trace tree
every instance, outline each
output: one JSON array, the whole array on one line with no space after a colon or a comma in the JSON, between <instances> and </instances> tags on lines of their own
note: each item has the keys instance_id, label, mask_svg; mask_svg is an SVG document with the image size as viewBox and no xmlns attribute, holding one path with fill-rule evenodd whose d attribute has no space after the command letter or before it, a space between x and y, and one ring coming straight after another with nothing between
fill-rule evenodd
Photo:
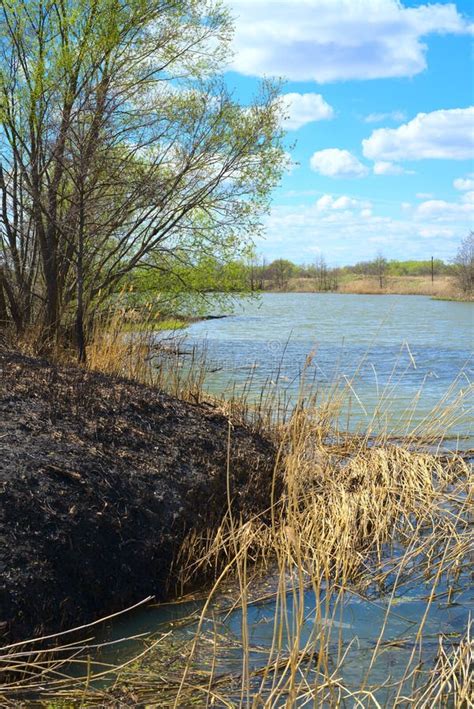
<instances>
[{"instance_id":1,"label":"tree","mask_svg":"<svg viewBox=\"0 0 474 709\"><path fill-rule=\"evenodd\" d=\"M270 279L274 281L276 286L279 290L283 290L287 288L289 280L294 274L296 267L291 261L284 259L276 259L267 267L267 273Z\"/></svg>"},{"instance_id":2,"label":"tree","mask_svg":"<svg viewBox=\"0 0 474 709\"><path fill-rule=\"evenodd\" d=\"M324 257L321 253L315 261L315 270L317 286L319 291L325 291L329 289L328 268Z\"/></svg>"},{"instance_id":3,"label":"tree","mask_svg":"<svg viewBox=\"0 0 474 709\"><path fill-rule=\"evenodd\" d=\"M35 321L41 321L44 346L50 345L74 318L80 359L85 357L85 321L131 271L142 265L165 267L167 257L178 249L181 257L190 263L200 255L238 255L258 232L273 187L279 179L285 158L281 143L279 87L265 81L251 105L239 106L218 74L232 33L229 19L217 0L4 0L0 10L0 291L18 331Z\"/></svg>"},{"instance_id":4,"label":"tree","mask_svg":"<svg viewBox=\"0 0 474 709\"><path fill-rule=\"evenodd\" d=\"M387 261L381 252L378 253L373 263L373 269L376 276L378 277L380 289L383 289L385 284L385 279L387 271L388 265Z\"/></svg>"},{"instance_id":5,"label":"tree","mask_svg":"<svg viewBox=\"0 0 474 709\"><path fill-rule=\"evenodd\" d=\"M461 242L454 261L456 280L463 294L470 296L474 291L474 231L471 231L469 235Z\"/></svg>"}]
</instances>

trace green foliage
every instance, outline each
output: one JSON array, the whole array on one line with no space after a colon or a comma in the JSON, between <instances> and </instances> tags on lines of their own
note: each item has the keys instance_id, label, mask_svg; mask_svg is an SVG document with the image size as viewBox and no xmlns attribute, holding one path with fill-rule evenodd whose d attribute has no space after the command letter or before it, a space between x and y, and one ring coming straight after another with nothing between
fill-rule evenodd
<instances>
[{"instance_id":1,"label":"green foliage","mask_svg":"<svg viewBox=\"0 0 474 709\"><path fill-rule=\"evenodd\" d=\"M392 260L388 262L388 275L395 276L423 276L430 275L432 267L431 260L414 260L402 261ZM434 273L439 275L449 273L451 270L450 266L439 259L433 259L433 267Z\"/></svg>"},{"instance_id":2,"label":"green foliage","mask_svg":"<svg viewBox=\"0 0 474 709\"><path fill-rule=\"evenodd\" d=\"M205 313L211 306L224 308L228 311L232 309L235 298L243 294L249 294L251 290L250 285L248 260L232 258L228 255L222 257L212 256L205 254L194 260L186 260L186 254L178 250L171 254L155 256L145 265L137 269L128 281L131 288L127 296L128 302L135 305L146 302L153 302L155 308L162 313L180 313L184 315L199 315Z\"/></svg>"},{"instance_id":3,"label":"green foliage","mask_svg":"<svg viewBox=\"0 0 474 709\"><path fill-rule=\"evenodd\" d=\"M42 323L50 341L75 318L77 335L84 334L83 321L92 318L97 307L139 271L138 281L146 281L146 270L158 272L152 287L168 293L231 292L242 288L242 274L235 262L243 260L262 226L272 190L278 182L286 162L281 125L282 105L277 82L263 81L253 99L241 106L220 75L229 51L232 25L219 0L185 0L165 3L152 0L9 0L0 5L0 202L5 230L0 231L0 298L17 324Z\"/></svg>"}]
</instances>

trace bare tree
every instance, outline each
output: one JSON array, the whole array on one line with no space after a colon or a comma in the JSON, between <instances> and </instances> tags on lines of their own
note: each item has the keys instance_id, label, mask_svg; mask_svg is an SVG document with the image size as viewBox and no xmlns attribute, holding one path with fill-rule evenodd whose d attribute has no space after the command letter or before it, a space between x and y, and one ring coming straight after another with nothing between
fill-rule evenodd
<instances>
[{"instance_id":1,"label":"bare tree","mask_svg":"<svg viewBox=\"0 0 474 709\"><path fill-rule=\"evenodd\" d=\"M470 296L474 291L474 231L471 231L469 235L462 241L460 245L454 260L456 280L463 294Z\"/></svg>"},{"instance_id":2,"label":"bare tree","mask_svg":"<svg viewBox=\"0 0 474 709\"><path fill-rule=\"evenodd\" d=\"M318 257L315 262L315 266L316 278L317 286L319 291L324 291L329 289L328 276L328 268L324 257L321 253Z\"/></svg>"},{"instance_id":3,"label":"bare tree","mask_svg":"<svg viewBox=\"0 0 474 709\"><path fill-rule=\"evenodd\" d=\"M379 285L380 289L384 289L388 264L386 259L380 251L378 253L373 263L374 272L377 277L379 281Z\"/></svg>"}]
</instances>

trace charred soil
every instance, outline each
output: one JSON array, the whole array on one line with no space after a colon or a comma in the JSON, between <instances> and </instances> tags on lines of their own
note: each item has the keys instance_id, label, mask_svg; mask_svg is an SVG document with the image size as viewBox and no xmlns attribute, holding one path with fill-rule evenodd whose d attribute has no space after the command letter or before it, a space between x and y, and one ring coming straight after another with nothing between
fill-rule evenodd
<instances>
[{"instance_id":1,"label":"charred soil","mask_svg":"<svg viewBox=\"0 0 474 709\"><path fill-rule=\"evenodd\" d=\"M170 575L173 559L189 531L217 525L227 509L227 470L235 513L247 517L268 507L276 454L272 442L242 425L231 425L226 417L208 405L186 403L138 383L70 367L63 367L12 352L0 352L0 623L7 642L76 626L135 603L151 594L160 599L169 595L173 585ZM230 467L227 461L230 425Z\"/></svg>"}]
</instances>

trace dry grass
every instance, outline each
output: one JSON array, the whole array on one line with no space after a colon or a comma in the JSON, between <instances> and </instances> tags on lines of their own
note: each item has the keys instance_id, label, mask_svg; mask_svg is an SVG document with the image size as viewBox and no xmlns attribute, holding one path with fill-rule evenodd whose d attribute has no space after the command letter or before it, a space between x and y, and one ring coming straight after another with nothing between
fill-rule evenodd
<instances>
[{"instance_id":1,"label":"dry grass","mask_svg":"<svg viewBox=\"0 0 474 709\"><path fill-rule=\"evenodd\" d=\"M437 276L432 284L430 276L389 276L385 278L384 286L381 290L378 277L364 276L353 276L342 279L338 286L337 293L378 295L382 294L421 295L444 299L463 299L453 278L449 276ZM299 278L290 278L288 283L287 292L318 292L317 280L311 278Z\"/></svg>"},{"instance_id":2,"label":"dry grass","mask_svg":"<svg viewBox=\"0 0 474 709\"><path fill-rule=\"evenodd\" d=\"M432 284L430 276L404 276L396 277L390 276L385 279L384 287L381 289L377 277L365 277L357 278L341 284L339 292L343 293L366 294L381 294L424 295L440 298L455 298L459 296L454 279L448 276L441 276L436 278Z\"/></svg>"},{"instance_id":3,"label":"dry grass","mask_svg":"<svg viewBox=\"0 0 474 709\"><path fill-rule=\"evenodd\" d=\"M460 574L466 570L472 536L469 517L472 501L472 483L468 465L462 456L444 458L391 445L380 439L374 447L359 439L335 441L332 446L317 444L323 438L303 411L298 413L288 426L286 439L283 443L287 495L274 508L271 529L257 520L240 527L230 514L213 539L201 537L200 556L198 538L189 543L187 573L199 571L200 563L215 569L218 580L209 599L230 575L240 591L234 605L242 610L242 640L244 651L239 689L234 678L227 677L227 689L223 694L224 679L210 670L209 685L219 687L229 706L342 706L380 706L377 699L383 687L371 677L388 645L384 641L384 629L392 613L396 614L395 597L418 576L431 581L425 610L409 642L412 648L404 671L392 687L389 706L424 706L422 697L434 695L467 696L470 681L466 668L470 645L469 633L449 654L445 649L432 670L420 670L426 619L432 604L446 584L452 593ZM366 660L367 669L358 688L346 686L343 681L345 660L351 649L337 630L346 598L351 592L377 598L376 589L390 596L380 634ZM263 654L260 668L250 659L255 651L248 642L247 610L256 599L255 590L262 566L273 579L275 611L272 644ZM184 705L188 683L192 684L193 666L199 657L202 627L200 620L174 706ZM312 591L315 605L312 624L307 628L307 591ZM225 651L225 642L217 642L216 656ZM200 619L208 617L209 600Z\"/></svg>"},{"instance_id":4,"label":"dry grass","mask_svg":"<svg viewBox=\"0 0 474 709\"><path fill-rule=\"evenodd\" d=\"M336 385L324 402L307 396L284 422L271 416L271 400L262 394L257 416L280 442L278 469L285 481L283 497L276 499L270 491L265 523L260 516L244 524L233 514L230 484L227 493L227 513L219 529L194 531L176 559L184 586L204 575L214 579L199 614L180 620L195 633L176 642L167 632L146 639L139 654L118 667L112 663L92 666L89 658L100 650L92 641L65 644L47 653L33 642L2 650L3 673L11 677L0 693L1 706L30 706L32 697L38 706L268 707L287 706L343 707L472 707L470 668L473 648L470 627L462 638L440 637L436 657L430 654L427 621L431 609L442 597L449 605L466 579L472 545L472 477L466 454L442 454L440 432L456 422L469 394L469 387L455 403L441 402L424 424L407 431L403 440L394 440L389 431L354 435L340 430L338 421L345 390ZM196 358L189 373L176 375L177 359L157 371L151 365L148 335L122 335L119 321L97 333L89 354L90 366L159 385L180 395L200 399L205 365ZM357 640L344 638L342 618L347 599L356 596L381 606L384 615L370 646L357 656ZM420 582L427 589L422 613L407 638L395 641L386 637L386 629L397 612L397 599L407 587ZM272 640L263 648L250 641L249 609L262 601L274 603ZM380 662L396 646L403 648L404 664L395 676L380 677ZM224 631L222 618L238 609L241 613L240 636L237 640ZM222 402L222 406L231 415L247 416L251 410L245 402ZM354 655L361 658L358 685L347 681L347 666ZM241 669L226 670L222 660L239 652ZM315 604L308 620L308 592Z\"/></svg>"},{"instance_id":5,"label":"dry grass","mask_svg":"<svg viewBox=\"0 0 474 709\"><path fill-rule=\"evenodd\" d=\"M188 401L199 401L202 394L205 371L205 356L197 354L194 350L187 352L183 338L175 336L157 338L154 331L145 327L135 329L128 327L132 320L131 315L124 307L114 312L111 317L96 320L90 343L87 350L87 367L92 370L130 379L162 389L175 396ZM184 354L192 356L187 366L183 366ZM146 325L146 319L142 317L140 321L141 325ZM154 315L149 314L150 322Z\"/></svg>"}]
</instances>

